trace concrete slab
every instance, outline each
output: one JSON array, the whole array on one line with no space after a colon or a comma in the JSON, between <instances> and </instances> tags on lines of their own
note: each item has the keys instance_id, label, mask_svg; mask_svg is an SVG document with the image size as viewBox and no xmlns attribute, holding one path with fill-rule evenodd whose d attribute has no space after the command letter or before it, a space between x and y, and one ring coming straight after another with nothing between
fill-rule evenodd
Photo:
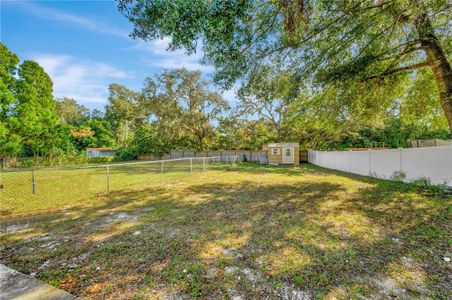
<instances>
[{"instance_id":1,"label":"concrete slab","mask_svg":"<svg viewBox=\"0 0 452 300\"><path fill-rule=\"evenodd\" d=\"M73 300L78 298L64 291L51 286L43 282L28 275L23 274L0 263L0 300L18 299L23 300L34 299L45 300L43 299L58 300Z\"/></svg>"}]
</instances>

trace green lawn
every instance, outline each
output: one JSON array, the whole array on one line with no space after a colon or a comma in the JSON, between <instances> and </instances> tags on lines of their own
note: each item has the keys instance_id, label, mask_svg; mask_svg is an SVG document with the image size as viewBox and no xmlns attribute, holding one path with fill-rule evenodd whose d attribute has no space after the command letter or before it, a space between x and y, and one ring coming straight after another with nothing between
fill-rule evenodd
<instances>
[{"instance_id":1,"label":"green lawn","mask_svg":"<svg viewBox=\"0 0 452 300\"><path fill-rule=\"evenodd\" d=\"M410 185L335 172L308 165L297 167L269 167L252 164L240 164L231 169L225 168L189 173L176 170L161 182L157 174L134 170L117 173L110 196L92 196L103 191L92 182L79 199L71 192L78 182L60 181L48 185L56 194L38 194L22 201L20 195L2 197L3 221L1 262L85 298L92 299L132 298L137 299L198 297L208 299L221 299L239 296L243 299L274 298L298 299L321 298L421 298L450 299L452 287L450 279L451 235L451 204L449 199L430 197L419 193ZM88 175L72 175L80 180ZM57 195L66 191L68 196ZM105 177L100 176L99 185Z\"/></svg>"},{"instance_id":2,"label":"green lawn","mask_svg":"<svg viewBox=\"0 0 452 300\"><path fill-rule=\"evenodd\" d=\"M205 170L201 160L194 161L191 166L189 160L169 161L164 163L164 171L161 175L161 163L146 163L119 165L111 164L109 171L109 182L107 176L106 166L80 169L63 168L59 170L38 169L34 170L34 178L35 190L33 195L32 174L31 170L23 172L0 172L0 181L3 185L3 189L0 189L0 194L2 198L2 204L0 210L0 214L5 216L45 209L59 208L76 204L92 205L100 197L106 196L108 187L108 192L123 191L138 188L149 188L157 183L177 181L181 177L186 177L190 171L196 173ZM218 168L218 164L207 164L206 169Z\"/></svg>"}]
</instances>

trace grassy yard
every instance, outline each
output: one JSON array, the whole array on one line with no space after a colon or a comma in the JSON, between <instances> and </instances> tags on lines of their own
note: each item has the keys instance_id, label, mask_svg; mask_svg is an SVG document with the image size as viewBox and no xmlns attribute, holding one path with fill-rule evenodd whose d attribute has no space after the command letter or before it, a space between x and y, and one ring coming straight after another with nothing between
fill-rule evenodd
<instances>
[{"instance_id":1,"label":"grassy yard","mask_svg":"<svg viewBox=\"0 0 452 300\"><path fill-rule=\"evenodd\" d=\"M333 298L420 298L451 299L451 263L447 261L451 256L451 199L429 197L419 193L410 185L351 175L306 165L289 168L242 164L230 169L221 169L189 174L181 172L176 180L153 181L134 172L119 178L109 197L86 195L90 200L73 196L38 195L40 202L31 198L23 200L20 195L2 196L2 215L1 263L27 273L76 295L89 299L107 299L128 298L133 299L164 298L173 299L197 297L208 299L221 299L239 296L243 299L272 298L298 299Z\"/></svg>"},{"instance_id":2,"label":"grassy yard","mask_svg":"<svg viewBox=\"0 0 452 300\"><path fill-rule=\"evenodd\" d=\"M2 199L2 204L0 208L0 215L7 216L39 210L61 208L75 203L79 204L90 205L97 200L99 196L106 196L108 187L109 192L128 189L141 188L150 188L156 184L171 182L187 176L187 172L201 172L204 168L202 160L196 159L190 164L190 160L166 161L163 167L164 171L161 175L161 162L141 162L137 164L110 164L107 184L107 170L105 166L79 169L64 168L55 170L43 169L35 169L34 174L34 195L33 193L31 169L24 172L0 172L0 183L4 185L0 192ZM215 163L206 164L206 170L222 166Z\"/></svg>"}]
</instances>

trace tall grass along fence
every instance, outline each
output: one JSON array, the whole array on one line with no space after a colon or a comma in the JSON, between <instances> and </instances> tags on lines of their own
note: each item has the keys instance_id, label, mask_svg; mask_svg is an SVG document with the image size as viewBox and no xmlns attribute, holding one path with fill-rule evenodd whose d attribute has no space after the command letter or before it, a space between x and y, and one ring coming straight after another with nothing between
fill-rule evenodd
<instances>
[{"instance_id":1,"label":"tall grass along fence","mask_svg":"<svg viewBox=\"0 0 452 300\"><path fill-rule=\"evenodd\" d=\"M15 203L19 206L23 203L31 201L47 202L49 207L57 207L58 202L61 205L77 202L77 199L84 200L98 196L106 196L118 191L125 191L129 189L140 189L162 181L169 182L176 182L184 177L196 172L205 172L209 170L235 164L238 160L237 156L216 156L212 157L181 158L168 160L129 162L125 163L94 165L88 165L72 167L47 168L14 169L0 170L0 197L2 201L1 214L7 214L6 208Z\"/></svg>"},{"instance_id":2,"label":"tall grass along fence","mask_svg":"<svg viewBox=\"0 0 452 300\"><path fill-rule=\"evenodd\" d=\"M313 164L323 167L363 175L391 179L402 179L407 182L422 178L428 178L434 184L445 184L452 185L452 146L442 146L440 147L406 148L379 150L351 151L317 151L309 150L308 161Z\"/></svg>"}]
</instances>

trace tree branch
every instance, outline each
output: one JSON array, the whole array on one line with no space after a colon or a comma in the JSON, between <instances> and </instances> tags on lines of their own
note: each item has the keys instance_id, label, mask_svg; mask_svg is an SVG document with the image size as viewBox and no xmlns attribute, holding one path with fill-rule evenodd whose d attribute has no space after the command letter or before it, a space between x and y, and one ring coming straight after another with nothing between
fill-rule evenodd
<instances>
[{"instance_id":1,"label":"tree branch","mask_svg":"<svg viewBox=\"0 0 452 300\"><path fill-rule=\"evenodd\" d=\"M423 61L423 62L411 65L389 70L381 74L374 75L363 79L363 81L365 81L375 79L382 78L389 75L405 71L418 69L421 68L425 67L429 65L429 62L427 61Z\"/></svg>"}]
</instances>

